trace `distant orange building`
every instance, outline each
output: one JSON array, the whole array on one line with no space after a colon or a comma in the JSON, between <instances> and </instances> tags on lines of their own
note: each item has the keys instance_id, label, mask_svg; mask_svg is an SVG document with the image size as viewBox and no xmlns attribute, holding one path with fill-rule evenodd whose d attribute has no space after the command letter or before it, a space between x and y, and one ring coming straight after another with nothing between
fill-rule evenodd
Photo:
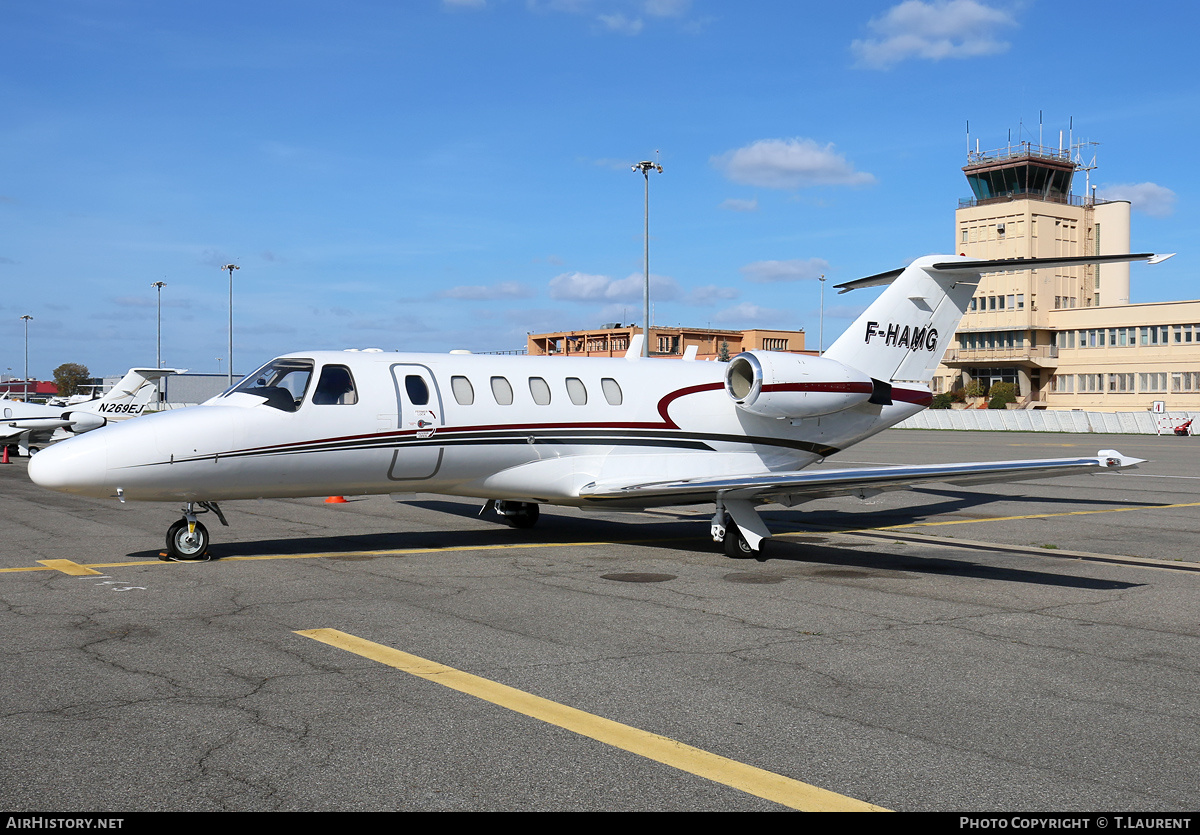
<instances>
[{"instance_id":1,"label":"distant orange building","mask_svg":"<svg viewBox=\"0 0 1200 835\"><path fill-rule=\"evenodd\" d=\"M719 359L724 355L730 357L747 350L771 350L814 355L818 352L805 350L805 331L751 329L743 331L713 329L652 326L650 330L650 356L680 358L693 344L697 349L697 360ZM613 323L594 330L532 334L527 337L527 353L531 356L588 356L605 357L624 356L628 350L632 336L643 332L639 326Z\"/></svg>"}]
</instances>

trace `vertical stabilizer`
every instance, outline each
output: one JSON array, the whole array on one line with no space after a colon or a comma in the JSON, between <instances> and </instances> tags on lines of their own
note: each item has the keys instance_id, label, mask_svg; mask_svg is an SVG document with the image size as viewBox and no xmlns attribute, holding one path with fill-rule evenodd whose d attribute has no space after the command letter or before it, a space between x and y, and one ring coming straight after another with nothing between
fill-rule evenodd
<instances>
[{"instance_id":1,"label":"vertical stabilizer","mask_svg":"<svg viewBox=\"0 0 1200 835\"><path fill-rule=\"evenodd\" d=\"M877 380L927 382L931 380L964 314L980 279L980 273L961 271L941 272L933 269L933 264L956 260L956 256L926 256L916 260L894 278L882 294L823 355L865 373ZM840 286L847 290L882 282L865 279Z\"/></svg>"}]
</instances>

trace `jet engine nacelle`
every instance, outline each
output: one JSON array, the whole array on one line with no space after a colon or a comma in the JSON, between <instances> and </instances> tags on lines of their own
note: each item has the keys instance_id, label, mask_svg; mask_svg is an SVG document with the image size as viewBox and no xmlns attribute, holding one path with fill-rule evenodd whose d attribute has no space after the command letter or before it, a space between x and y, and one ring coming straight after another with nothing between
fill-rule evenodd
<instances>
[{"instance_id":1,"label":"jet engine nacelle","mask_svg":"<svg viewBox=\"0 0 1200 835\"><path fill-rule=\"evenodd\" d=\"M65 427L68 432L79 434L99 428L107 424L108 420L103 416L87 411L77 411L73 412L64 412L62 417L69 422Z\"/></svg>"},{"instance_id":2,"label":"jet engine nacelle","mask_svg":"<svg viewBox=\"0 0 1200 835\"><path fill-rule=\"evenodd\" d=\"M832 414L868 401L872 396L874 384L868 375L830 359L804 355L767 351L752 351L739 354L731 360L725 375L725 389L739 408L756 415L781 419L788 418L795 419Z\"/></svg>"}]
</instances>

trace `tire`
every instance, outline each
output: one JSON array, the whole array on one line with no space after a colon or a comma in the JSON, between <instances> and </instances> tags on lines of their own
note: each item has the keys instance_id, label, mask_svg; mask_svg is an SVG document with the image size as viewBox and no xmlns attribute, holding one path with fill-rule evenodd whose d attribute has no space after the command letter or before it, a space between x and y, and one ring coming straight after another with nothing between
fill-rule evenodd
<instances>
[{"instance_id":1,"label":"tire","mask_svg":"<svg viewBox=\"0 0 1200 835\"><path fill-rule=\"evenodd\" d=\"M540 515L539 505L535 503L523 503L508 503L516 506L515 512L505 514L504 518L507 524L515 528L522 529L532 528L536 523Z\"/></svg>"},{"instance_id":2,"label":"tire","mask_svg":"<svg viewBox=\"0 0 1200 835\"><path fill-rule=\"evenodd\" d=\"M726 556L735 559L745 559L759 556L757 552L752 549L736 524L731 519L727 521L725 536L722 541Z\"/></svg>"},{"instance_id":3,"label":"tire","mask_svg":"<svg viewBox=\"0 0 1200 835\"><path fill-rule=\"evenodd\" d=\"M171 560L198 560L206 556L210 540L206 527L200 522L196 522L194 535L189 537L187 519L180 519L169 528L166 538L167 557Z\"/></svg>"}]
</instances>

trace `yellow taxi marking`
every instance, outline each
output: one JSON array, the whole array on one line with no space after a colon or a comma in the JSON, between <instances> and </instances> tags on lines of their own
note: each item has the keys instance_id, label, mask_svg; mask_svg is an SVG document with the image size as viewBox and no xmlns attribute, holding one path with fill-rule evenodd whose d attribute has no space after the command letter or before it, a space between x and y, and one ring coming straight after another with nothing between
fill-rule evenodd
<instances>
[{"instance_id":1,"label":"yellow taxi marking","mask_svg":"<svg viewBox=\"0 0 1200 835\"><path fill-rule=\"evenodd\" d=\"M91 568L66 559L51 559L49 560L37 560L38 563L50 569L61 571L62 573L75 576L98 575L102 573Z\"/></svg>"},{"instance_id":2,"label":"yellow taxi marking","mask_svg":"<svg viewBox=\"0 0 1200 835\"><path fill-rule=\"evenodd\" d=\"M225 563L239 561L332 558L345 557L398 556L432 553L483 551L521 549L561 548L599 546L656 544L670 542L694 541L697 537L672 537L623 540L611 540L578 542L522 543L483 545L444 546L423 548L317 552L296 554L272 554L222 557L212 560L154 561L143 560L90 564L94 568L110 568L140 566L160 566L217 562ZM0 568L0 573L50 570L44 566ZM45 564L52 562L71 562L70 561L38 561Z\"/></svg>"},{"instance_id":3,"label":"yellow taxi marking","mask_svg":"<svg viewBox=\"0 0 1200 835\"><path fill-rule=\"evenodd\" d=\"M669 738L596 716L456 669L336 630L328 628L296 631L301 635L350 652L558 727L759 797L802 811L889 811L880 807L701 750Z\"/></svg>"},{"instance_id":4,"label":"yellow taxi marking","mask_svg":"<svg viewBox=\"0 0 1200 835\"><path fill-rule=\"evenodd\" d=\"M952 520L936 522L926 522L908 523L878 527L874 530L885 530L920 527L943 526L987 522L1060 517L1153 509L1166 509L1192 507L1200 506L1200 502L1175 504L1112 508L1108 509L1021 515L975 519Z\"/></svg>"}]
</instances>

